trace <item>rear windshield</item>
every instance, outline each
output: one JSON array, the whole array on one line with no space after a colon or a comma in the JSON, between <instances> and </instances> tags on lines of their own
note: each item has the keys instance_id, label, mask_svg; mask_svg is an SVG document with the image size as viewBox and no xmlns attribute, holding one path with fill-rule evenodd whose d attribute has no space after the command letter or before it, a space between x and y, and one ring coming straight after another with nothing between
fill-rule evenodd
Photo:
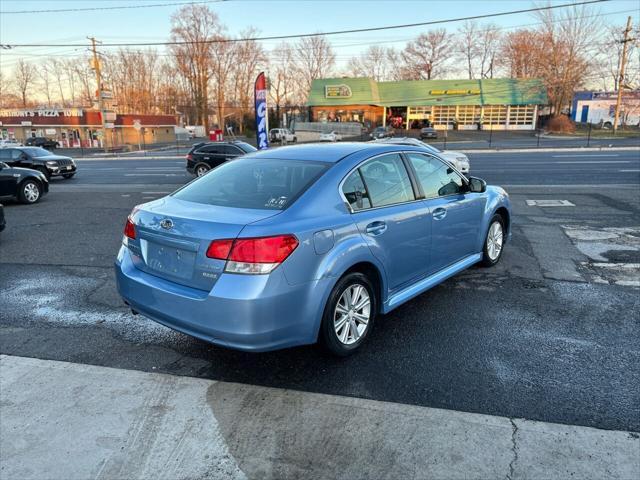
<instances>
[{"instance_id":1,"label":"rear windshield","mask_svg":"<svg viewBox=\"0 0 640 480\"><path fill-rule=\"evenodd\" d=\"M173 194L174 197L182 200L204 204L242 208L278 210L282 210L286 208L326 171L330 164L319 162L255 158L246 158L227 162Z\"/></svg>"}]
</instances>

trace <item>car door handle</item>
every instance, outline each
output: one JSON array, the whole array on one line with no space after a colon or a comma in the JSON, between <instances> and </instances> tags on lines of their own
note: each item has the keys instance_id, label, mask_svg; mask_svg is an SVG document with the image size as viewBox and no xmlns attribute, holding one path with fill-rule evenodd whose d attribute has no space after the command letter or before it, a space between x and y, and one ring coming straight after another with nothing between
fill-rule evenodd
<instances>
[{"instance_id":1,"label":"car door handle","mask_svg":"<svg viewBox=\"0 0 640 480\"><path fill-rule=\"evenodd\" d=\"M433 212L433 214L432 215L435 220L440 220L446 217L447 211L445 208L436 208Z\"/></svg>"},{"instance_id":2,"label":"car door handle","mask_svg":"<svg viewBox=\"0 0 640 480\"><path fill-rule=\"evenodd\" d=\"M376 221L371 223L366 226L366 233L370 235L375 236L379 235L385 232L387 228L387 226L385 222L380 221Z\"/></svg>"}]
</instances>

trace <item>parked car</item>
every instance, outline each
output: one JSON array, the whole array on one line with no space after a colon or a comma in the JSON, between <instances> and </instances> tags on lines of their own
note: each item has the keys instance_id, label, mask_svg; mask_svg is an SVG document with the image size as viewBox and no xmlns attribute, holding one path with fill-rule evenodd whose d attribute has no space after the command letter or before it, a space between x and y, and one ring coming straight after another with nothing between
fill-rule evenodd
<instances>
[{"instance_id":1,"label":"parked car","mask_svg":"<svg viewBox=\"0 0 640 480\"><path fill-rule=\"evenodd\" d=\"M186 157L187 161L186 168L189 173L194 174L199 177L205 174L210 170L225 162L246 154L252 152L256 151L256 148L246 142L236 141L229 141L227 142L213 142L200 144L189 152Z\"/></svg>"},{"instance_id":2,"label":"parked car","mask_svg":"<svg viewBox=\"0 0 640 480\"><path fill-rule=\"evenodd\" d=\"M0 162L0 197L8 196L15 197L21 202L27 204L32 204L37 202L49 191L49 183L47 177L42 173L35 170L22 168L12 167L4 162Z\"/></svg>"},{"instance_id":3,"label":"parked car","mask_svg":"<svg viewBox=\"0 0 640 480\"><path fill-rule=\"evenodd\" d=\"M429 152L435 154L449 162L460 172L467 176L470 171L470 162L466 154L457 151L445 150L440 150L433 146L415 138L409 137L394 137L396 138L391 138L376 140L373 142L382 143L389 143L401 145L413 145L427 149Z\"/></svg>"},{"instance_id":4,"label":"parked car","mask_svg":"<svg viewBox=\"0 0 640 480\"><path fill-rule=\"evenodd\" d=\"M420 130L420 132L419 136L421 140L428 139L426 138L431 138L433 139L438 137L438 135L437 130L431 127L425 127Z\"/></svg>"},{"instance_id":5,"label":"parked car","mask_svg":"<svg viewBox=\"0 0 640 480\"><path fill-rule=\"evenodd\" d=\"M370 138L376 139L393 137L395 134L395 130L391 127L387 126L385 127L376 127L370 134Z\"/></svg>"},{"instance_id":6,"label":"parked car","mask_svg":"<svg viewBox=\"0 0 640 480\"><path fill-rule=\"evenodd\" d=\"M318 140L322 141L331 142L342 141L342 135L335 131L331 131L333 132L325 133L321 133Z\"/></svg>"},{"instance_id":7,"label":"parked car","mask_svg":"<svg viewBox=\"0 0 640 480\"><path fill-rule=\"evenodd\" d=\"M321 341L333 353L344 356L358 349L369 336L377 315L386 313L475 263L490 267L498 263L510 234L511 208L508 193L477 178L465 178L438 157L416 146L366 143L315 144L255 152L221 166L163 198L135 207L126 221L122 245L115 260L117 290L133 311L174 329L212 343L247 351L266 351Z\"/></svg>"},{"instance_id":8,"label":"parked car","mask_svg":"<svg viewBox=\"0 0 640 480\"><path fill-rule=\"evenodd\" d=\"M25 140L25 146L30 146L39 147L47 149L54 149L60 147L59 142L54 139L43 137L31 137Z\"/></svg>"},{"instance_id":9,"label":"parked car","mask_svg":"<svg viewBox=\"0 0 640 480\"><path fill-rule=\"evenodd\" d=\"M13 138L10 138L6 139L0 139L0 148L5 148L22 146L23 144L17 140Z\"/></svg>"},{"instance_id":10,"label":"parked car","mask_svg":"<svg viewBox=\"0 0 640 480\"><path fill-rule=\"evenodd\" d=\"M270 142L289 143L297 143L297 138L294 133L293 133L287 128L276 128L269 131Z\"/></svg>"},{"instance_id":11,"label":"parked car","mask_svg":"<svg viewBox=\"0 0 640 480\"><path fill-rule=\"evenodd\" d=\"M2 232L6 227L6 221L5 219L3 206L4 205L0 204L0 232ZM0 177L1 179L1 175Z\"/></svg>"},{"instance_id":12,"label":"parked car","mask_svg":"<svg viewBox=\"0 0 640 480\"><path fill-rule=\"evenodd\" d=\"M66 179L72 178L77 173L77 167L73 159L69 157L57 155L45 149L38 147L18 147L16 148L8 148L0 150L0 160L12 166L34 169L43 173L48 178L55 176L61 176Z\"/></svg>"}]
</instances>

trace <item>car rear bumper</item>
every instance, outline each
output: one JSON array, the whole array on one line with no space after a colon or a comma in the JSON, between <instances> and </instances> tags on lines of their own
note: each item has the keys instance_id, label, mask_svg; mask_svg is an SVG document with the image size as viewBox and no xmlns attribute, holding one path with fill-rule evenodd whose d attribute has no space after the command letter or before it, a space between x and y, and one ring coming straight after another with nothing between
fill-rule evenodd
<instances>
[{"instance_id":1,"label":"car rear bumper","mask_svg":"<svg viewBox=\"0 0 640 480\"><path fill-rule=\"evenodd\" d=\"M175 330L215 344L244 351L261 352L316 342L319 324L330 286L331 278L293 286L287 282L281 268L277 269L270 275L254 275L222 274L210 292L189 288L143 272L133 265L128 249L122 246L115 265L118 292L133 309L148 318Z\"/></svg>"}]
</instances>

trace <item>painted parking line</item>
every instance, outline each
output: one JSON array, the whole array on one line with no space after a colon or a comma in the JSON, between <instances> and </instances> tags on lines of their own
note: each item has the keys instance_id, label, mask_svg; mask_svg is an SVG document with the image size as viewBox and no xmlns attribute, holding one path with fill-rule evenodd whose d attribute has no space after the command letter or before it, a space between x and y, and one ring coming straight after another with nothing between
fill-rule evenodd
<instances>
[{"instance_id":1,"label":"painted parking line","mask_svg":"<svg viewBox=\"0 0 640 480\"><path fill-rule=\"evenodd\" d=\"M640 172L640 169L622 169L617 171L625 173L635 173Z\"/></svg>"},{"instance_id":2,"label":"painted parking line","mask_svg":"<svg viewBox=\"0 0 640 480\"><path fill-rule=\"evenodd\" d=\"M564 158L583 157L616 157L620 155L618 154L567 154L563 155L552 155L552 158Z\"/></svg>"},{"instance_id":3,"label":"painted parking line","mask_svg":"<svg viewBox=\"0 0 640 480\"><path fill-rule=\"evenodd\" d=\"M575 162L567 161L558 161L560 162L555 162L555 164L573 164L577 165L592 164L616 164L625 163L623 164L631 163L631 161L579 161Z\"/></svg>"},{"instance_id":4,"label":"painted parking line","mask_svg":"<svg viewBox=\"0 0 640 480\"><path fill-rule=\"evenodd\" d=\"M163 176L167 177L184 176L184 174L164 173L132 173L128 174L124 175L128 177L135 176Z\"/></svg>"},{"instance_id":5,"label":"painted parking line","mask_svg":"<svg viewBox=\"0 0 640 480\"><path fill-rule=\"evenodd\" d=\"M576 205L571 202L567 200L546 199L544 200L526 200L526 204L529 206L548 207L573 207Z\"/></svg>"}]
</instances>

